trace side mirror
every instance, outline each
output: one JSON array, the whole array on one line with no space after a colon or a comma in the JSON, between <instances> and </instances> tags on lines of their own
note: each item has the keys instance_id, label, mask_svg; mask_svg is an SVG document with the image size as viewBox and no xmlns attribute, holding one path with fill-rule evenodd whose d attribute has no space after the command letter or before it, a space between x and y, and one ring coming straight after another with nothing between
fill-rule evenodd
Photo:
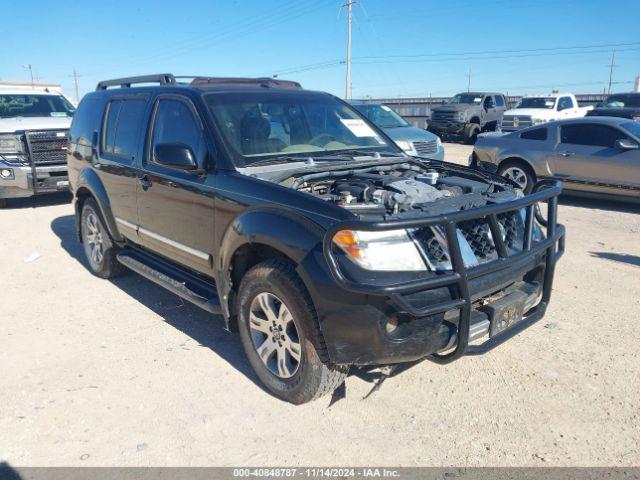
<instances>
[{"instance_id":1,"label":"side mirror","mask_svg":"<svg viewBox=\"0 0 640 480\"><path fill-rule=\"evenodd\" d=\"M626 139L618 139L615 143L615 148L622 151L637 150L639 149L639 145L636 143L630 140Z\"/></svg>"},{"instance_id":2,"label":"side mirror","mask_svg":"<svg viewBox=\"0 0 640 480\"><path fill-rule=\"evenodd\" d=\"M198 166L192 149L184 144L177 143L175 144L159 144L155 146L153 151L154 161L159 164L172 168L190 171L197 170Z\"/></svg>"}]
</instances>

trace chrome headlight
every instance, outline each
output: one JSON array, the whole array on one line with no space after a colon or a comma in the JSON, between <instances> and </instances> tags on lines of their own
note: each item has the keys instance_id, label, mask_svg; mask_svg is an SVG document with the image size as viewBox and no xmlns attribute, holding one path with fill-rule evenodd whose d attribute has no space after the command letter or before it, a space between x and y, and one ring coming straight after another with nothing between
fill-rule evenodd
<instances>
[{"instance_id":1,"label":"chrome headlight","mask_svg":"<svg viewBox=\"0 0 640 480\"><path fill-rule=\"evenodd\" d=\"M401 149L407 153L414 153L414 148L411 142L407 141L395 141L396 145L401 148Z\"/></svg>"},{"instance_id":2,"label":"chrome headlight","mask_svg":"<svg viewBox=\"0 0 640 480\"><path fill-rule=\"evenodd\" d=\"M547 122L547 119L539 118L532 118L532 125L537 125L542 124Z\"/></svg>"},{"instance_id":3,"label":"chrome headlight","mask_svg":"<svg viewBox=\"0 0 640 480\"><path fill-rule=\"evenodd\" d=\"M406 229L376 232L347 230L342 230L336 233L333 238L333 243L341 249L347 256L351 260L364 269L376 271L426 271L427 267Z\"/></svg>"},{"instance_id":4,"label":"chrome headlight","mask_svg":"<svg viewBox=\"0 0 640 480\"><path fill-rule=\"evenodd\" d=\"M462 112L458 112L458 120L462 122L464 122L466 120L467 112L465 111L460 111Z\"/></svg>"},{"instance_id":5,"label":"chrome headlight","mask_svg":"<svg viewBox=\"0 0 640 480\"><path fill-rule=\"evenodd\" d=\"M438 148L442 147L442 141L440 137L436 136L436 145Z\"/></svg>"},{"instance_id":6,"label":"chrome headlight","mask_svg":"<svg viewBox=\"0 0 640 480\"><path fill-rule=\"evenodd\" d=\"M24 153L24 146L21 140L20 136L13 134L0 134L0 154L9 154Z\"/></svg>"},{"instance_id":7,"label":"chrome headlight","mask_svg":"<svg viewBox=\"0 0 640 480\"><path fill-rule=\"evenodd\" d=\"M633 115L632 120L637 121L639 121L640 123L640 116L634 116Z\"/></svg>"}]
</instances>

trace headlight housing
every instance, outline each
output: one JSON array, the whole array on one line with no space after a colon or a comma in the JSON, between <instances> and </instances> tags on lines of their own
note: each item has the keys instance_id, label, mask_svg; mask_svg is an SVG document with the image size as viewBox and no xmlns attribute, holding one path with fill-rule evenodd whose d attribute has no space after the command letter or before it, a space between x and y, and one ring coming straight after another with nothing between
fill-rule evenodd
<instances>
[{"instance_id":1,"label":"headlight housing","mask_svg":"<svg viewBox=\"0 0 640 480\"><path fill-rule=\"evenodd\" d=\"M374 271L426 271L427 267L407 230L401 229L376 232L366 231L341 230L334 235L333 243L343 251L349 259L364 269Z\"/></svg>"},{"instance_id":2,"label":"headlight housing","mask_svg":"<svg viewBox=\"0 0 640 480\"><path fill-rule=\"evenodd\" d=\"M0 154L11 154L24 153L24 145L22 141L20 136L12 134L0 134Z\"/></svg>"},{"instance_id":3,"label":"headlight housing","mask_svg":"<svg viewBox=\"0 0 640 480\"><path fill-rule=\"evenodd\" d=\"M639 121L640 123L640 116L634 116L633 115L632 120L637 121Z\"/></svg>"},{"instance_id":4,"label":"headlight housing","mask_svg":"<svg viewBox=\"0 0 640 480\"><path fill-rule=\"evenodd\" d=\"M408 153L413 153L414 149L412 143L408 141L404 141L400 140L402 141L396 141L395 143L404 151Z\"/></svg>"},{"instance_id":5,"label":"headlight housing","mask_svg":"<svg viewBox=\"0 0 640 480\"><path fill-rule=\"evenodd\" d=\"M547 119L539 118L532 118L532 125L537 125L542 124L547 122Z\"/></svg>"},{"instance_id":6,"label":"headlight housing","mask_svg":"<svg viewBox=\"0 0 640 480\"><path fill-rule=\"evenodd\" d=\"M466 121L467 113L466 111L461 111L459 112L458 113L458 120L462 122Z\"/></svg>"},{"instance_id":7,"label":"headlight housing","mask_svg":"<svg viewBox=\"0 0 640 480\"><path fill-rule=\"evenodd\" d=\"M442 141L440 137L436 136L436 145L438 148L442 147Z\"/></svg>"}]
</instances>

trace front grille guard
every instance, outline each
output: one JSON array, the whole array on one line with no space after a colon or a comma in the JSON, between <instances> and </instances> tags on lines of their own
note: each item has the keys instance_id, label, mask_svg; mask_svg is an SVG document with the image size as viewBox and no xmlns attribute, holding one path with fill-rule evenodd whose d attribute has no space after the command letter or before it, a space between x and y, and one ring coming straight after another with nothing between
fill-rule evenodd
<instances>
[{"instance_id":1,"label":"front grille guard","mask_svg":"<svg viewBox=\"0 0 640 480\"><path fill-rule=\"evenodd\" d=\"M522 324L530 324L542 317L550 299L556 262L564 252L564 227L557 223L557 211L558 197L562 190L562 182L554 180L542 180L536 184L531 194L513 201L419 219L380 222L350 221L339 223L327 231L323 244L324 253L334 278L341 287L353 292L371 295L388 296L397 307L415 317L425 317L456 309L460 310L456 347L448 354L433 354L431 359L440 363L448 363L464 355L479 353L482 346L469 348L468 342L472 305L469 281L478 277L521 265L525 265L533 256L545 254L545 269L540 303L529 312ZM332 239L337 232L343 229L373 231L420 228L431 226L442 226L445 233L452 269L446 272L440 272L433 276L404 283L382 286L351 281L343 275L332 245ZM459 223L477 218L487 218L499 258L473 267L465 267L458 239L457 230ZM497 214L526 208L523 250L510 256L500 233ZM455 287L455 295L451 300L424 308L415 308L402 295L443 287ZM546 238L533 244L534 217L546 228ZM499 338L488 340L486 348L491 348L513 334L506 330ZM548 206L546 219L538 207L538 202L546 202ZM516 325L512 329L516 333L523 327Z\"/></svg>"}]
</instances>

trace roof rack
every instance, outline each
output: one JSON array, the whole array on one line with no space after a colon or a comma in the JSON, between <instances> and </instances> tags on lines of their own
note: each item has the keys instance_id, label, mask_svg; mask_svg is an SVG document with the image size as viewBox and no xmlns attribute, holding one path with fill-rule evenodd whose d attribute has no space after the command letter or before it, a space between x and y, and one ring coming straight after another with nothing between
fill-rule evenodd
<instances>
[{"instance_id":1,"label":"roof rack","mask_svg":"<svg viewBox=\"0 0 640 480\"><path fill-rule=\"evenodd\" d=\"M161 85L176 85L176 80L173 74L167 73L159 74L140 76L122 78L103 81L99 82L95 90L104 90L110 87L117 86L123 88L129 88L132 84L151 83L158 83Z\"/></svg>"},{"instance_id":2,"label":"roof rack","mask_svg":"<svg viewBox=\"0 0 640 480\"><path fill-rule=\"evenodd\" d=\"M224 77L197 77L192 80L191 85L197 86L198 85L256 85L269 88L269 87L302 88L301 84L295 81L281 80L268 77L252 78Z\"/></svg>"}]
</instances>

